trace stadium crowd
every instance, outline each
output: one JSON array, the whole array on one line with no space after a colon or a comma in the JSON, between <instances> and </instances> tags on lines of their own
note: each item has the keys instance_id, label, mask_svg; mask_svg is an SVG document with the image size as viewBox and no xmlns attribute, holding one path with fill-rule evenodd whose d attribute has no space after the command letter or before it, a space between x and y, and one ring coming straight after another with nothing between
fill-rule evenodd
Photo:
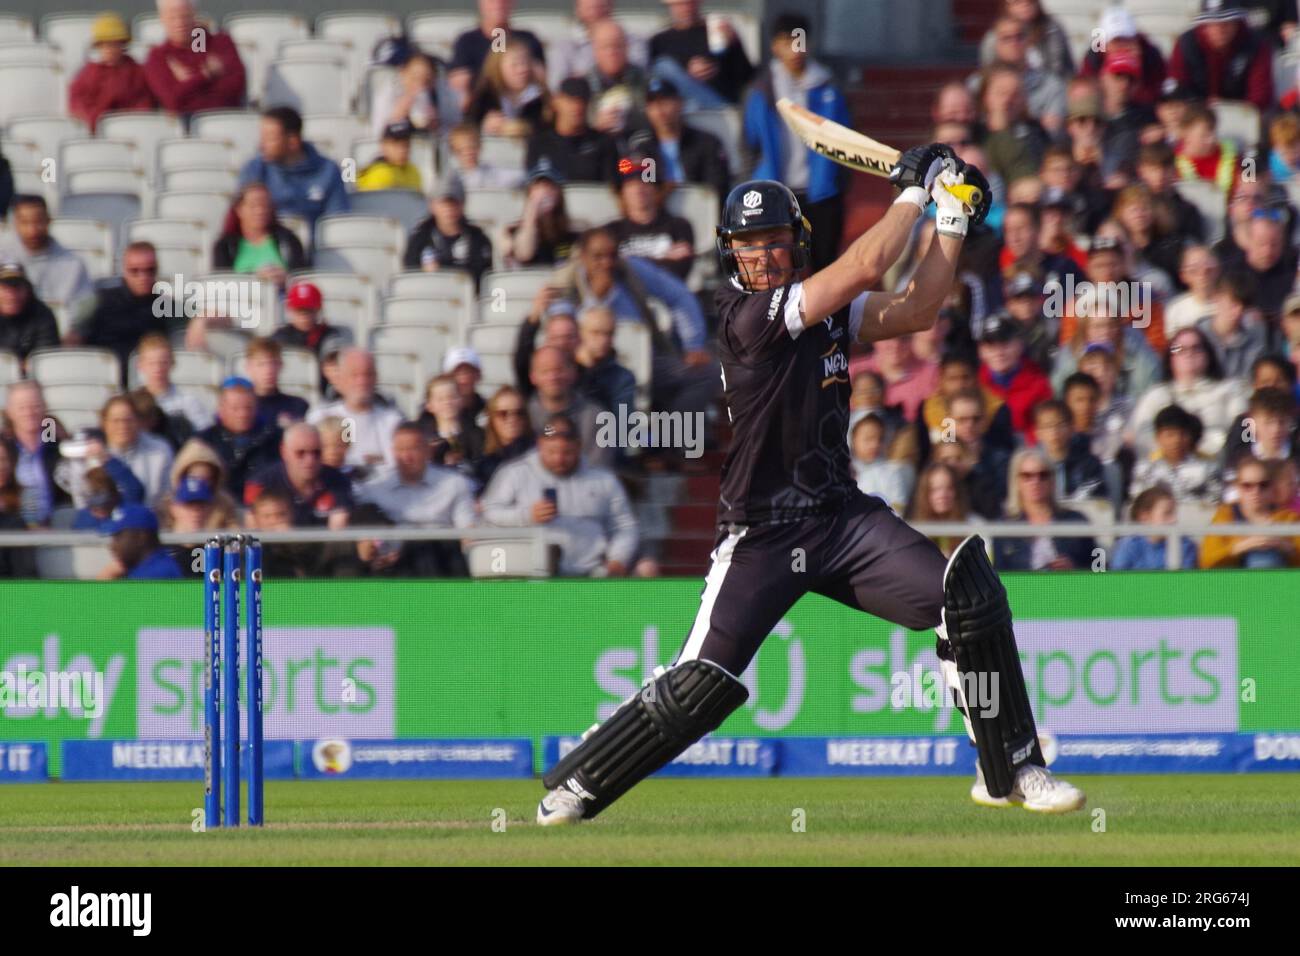
<instances>
[{"instance_id":1,"label":"stadium crowd","mask_svg":"<svg viewBox=\"0 0 1300 956\"><path fill-rule=\"evenodd\" d=\"M407 34L382 38L371 62L390 80L361 95L358 116L378 143L372 162L322 150L296 106L258 100L256 154L242 156L202 267L273 288L283 323L248 334L231 312L176 310L159 282L167 246L123 233L115 275L94 277L82 253L58 241L59 211L0 158L0 350L4 411L0 450L0 530L71 528L112 535L104 578L193 574L190 546L162 547L158 532L397 525L447 529L547 526L557 575L658 574L658 542L639 528L634 505L645 475L682 470L682 449L631 449L606 440L601 413L638 407L707 421L707 449L726 450L710 293L717 280L710 240L672 197L698 185L716 202L744 177L777 178L792 187L813 227L813 267L826 265L841 247L849 173L795 141L774 108L781 96L849 125L848 104L830 69L813 57L808 19L785 12L768 24L766 56L754 63L732 21L703 14L699 0L665 0L666 28L640 37L616 20L613 0L576 0L568 34L545 37L513 25L509 0L478 0L478 24L449 40L450 57L432 56ZM1152 536L1119 539L1105 561L1111 570L1167 566L1160 526L1192 515L1224 524L1300 522L1300 291L1297 287L1300 101L1275 66L1296 27L1295 3L1206 0L1166 57L1122 6L1103 11L1094 44L1077 64L1063 27L1035 0L1008 0L979 48L979 70L935 94L932 137L988 173L995 200L988 222L968 237L958 279L931 331L878 344L853 358L849 441L858 485L916 521L1088 522L1128 519L1152 526ZM499 275L539 276L501 339L458 334L416 364L423 393L409 397L387 368L373 315L359 321L334 284L323 230L363 208L366 193L419 200L392 275L462 275L489 324ZM245 110L252 102L248 53L185 0L159 0L160 41L137 63L126 21L108 13L88 24L90 56L69 87L65 112L92 132L126 111L174 113L196 130L207 111ZM458 541L388 542L269 547L269 575L463 575L470 571ZM1231 534L1179 543L1180 567L1300 567L1300 537ZM1013 571L1096 568L1093 537L999 538L995 563ZM112 383L93 411L48 398L94 378L91 350ZM598 183L618 210L609 222L570 212L571 187ZM515 193L515 215L488 223L469 215L478 195ZM181 378L182 359L218 354L222 372L205 386ZM0 576L35 576L31 549L0 549ZM422 318L431 337L447 304L430 296ZM698 117L731 117L736 133L701 130ZM913 267L910 251L886 279L902 285ZM924 221L911 247L926 247Z\"/></svg>"}]
</instances>

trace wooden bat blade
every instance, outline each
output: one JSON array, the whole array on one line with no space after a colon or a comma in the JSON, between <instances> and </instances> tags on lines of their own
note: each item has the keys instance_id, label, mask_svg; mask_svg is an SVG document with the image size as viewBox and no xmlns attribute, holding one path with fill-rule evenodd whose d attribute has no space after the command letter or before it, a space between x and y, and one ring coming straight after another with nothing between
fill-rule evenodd
<instances>
[{"instance_id":1,"label":"wooden bat blade","mask_svg":"<svg viewBox=\"0 0 1300 956\"><path fill-rule=\"evenodd\" d=\"M777 103L777 110L791 130L810 148L838 164L870 174L887 178L900 157L900 152L861 133L818 115L786 98L781 98ZM982 200L982 191L974 186L962 184L947 189L973 210Z\"/></svg>"},{"instance_id":2,"label":"wooden bat blade","mask_svg":"<svg viewBox=\"0 0 1300 956\"><path fill-rule=\"evenodd\" d=\"M818 115L794 103L786 97L777 102L778 111L791 130L810 148L838 164L874 175L886 177L899 158L899 151L878 142L864 135Z\"/></svg>"}]
</instances>

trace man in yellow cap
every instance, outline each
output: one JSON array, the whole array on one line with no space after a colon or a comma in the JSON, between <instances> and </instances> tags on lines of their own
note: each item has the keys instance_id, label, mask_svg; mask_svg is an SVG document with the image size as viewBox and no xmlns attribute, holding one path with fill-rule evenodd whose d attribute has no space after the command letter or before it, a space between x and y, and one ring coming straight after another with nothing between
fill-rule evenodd
<instances>
[{"instance_id":1,"label":"man in yellow cap","mask_svg":"<svg viewBox=\"0 0 1300 956\"><path fill-rule=\"evenodd\" d=\"M100 116L110 111L133 110L155 110L158 104L146 81L143 68L126 53L130 35L127 25L118 14L109 12L99 16L92 25L93 58L79 72L69 91L69 113L86 123L93 133Z\"/></svg>"}]
</instances>

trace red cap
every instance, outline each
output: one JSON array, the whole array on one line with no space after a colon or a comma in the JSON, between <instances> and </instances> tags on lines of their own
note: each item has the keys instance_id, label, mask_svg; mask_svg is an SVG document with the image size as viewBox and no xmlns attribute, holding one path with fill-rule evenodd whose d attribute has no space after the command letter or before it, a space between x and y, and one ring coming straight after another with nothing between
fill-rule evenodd
<instances>
[{"instance_id":1,"label":"red cap","mask_svg":"<svg viewBox=\"0 0 1300 956\"><path fill-rule=\"evenodd\" d=\"M1141 76L1141 64L1137 54L1129 50L1114 48L1105 56L1102 73L1128 75L1136 78Z\"/></svg>"},{"instance_id":2,"label":"red cap","mask_svg":"<svg viewBox=\"0 0 1300 956\"><path fill-rule=\"evenodd\" d=\"M322 307L322 296L320 290L313 284L309 282L299 282L290 287L286 296L286 307L291 309L307 311L319 311Z\"/></svg>"}]
</instances>

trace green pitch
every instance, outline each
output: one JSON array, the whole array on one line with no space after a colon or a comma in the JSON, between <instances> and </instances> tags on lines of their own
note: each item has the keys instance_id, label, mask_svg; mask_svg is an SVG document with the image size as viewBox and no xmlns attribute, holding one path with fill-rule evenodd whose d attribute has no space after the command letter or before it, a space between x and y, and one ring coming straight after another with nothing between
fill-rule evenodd
<instances>
[{"instance_id":1,"label":"green pitch","mask_svg":"<svg viewBox=\"0 0 1300 956\"><path fill-rule=\"evenodd\" d=\"M980 809L967 799L968 780L955 778L869 779L657 780L643 784L594 822L573 828L539 828L532 821L541 786L536 781L272 782L266 785L267 826L261 830L192 832L192 814L201 804L201 790L192 783L7 785L0 789L0 863L23 865L463 865L560 864L1129 865L1300 865L1300 807L1294 799L1298 779L1292 774L1252 775L1073 777L1089 794L1084 812L1047 818L1017 809Z\"/></svg>"}]
</instances>

